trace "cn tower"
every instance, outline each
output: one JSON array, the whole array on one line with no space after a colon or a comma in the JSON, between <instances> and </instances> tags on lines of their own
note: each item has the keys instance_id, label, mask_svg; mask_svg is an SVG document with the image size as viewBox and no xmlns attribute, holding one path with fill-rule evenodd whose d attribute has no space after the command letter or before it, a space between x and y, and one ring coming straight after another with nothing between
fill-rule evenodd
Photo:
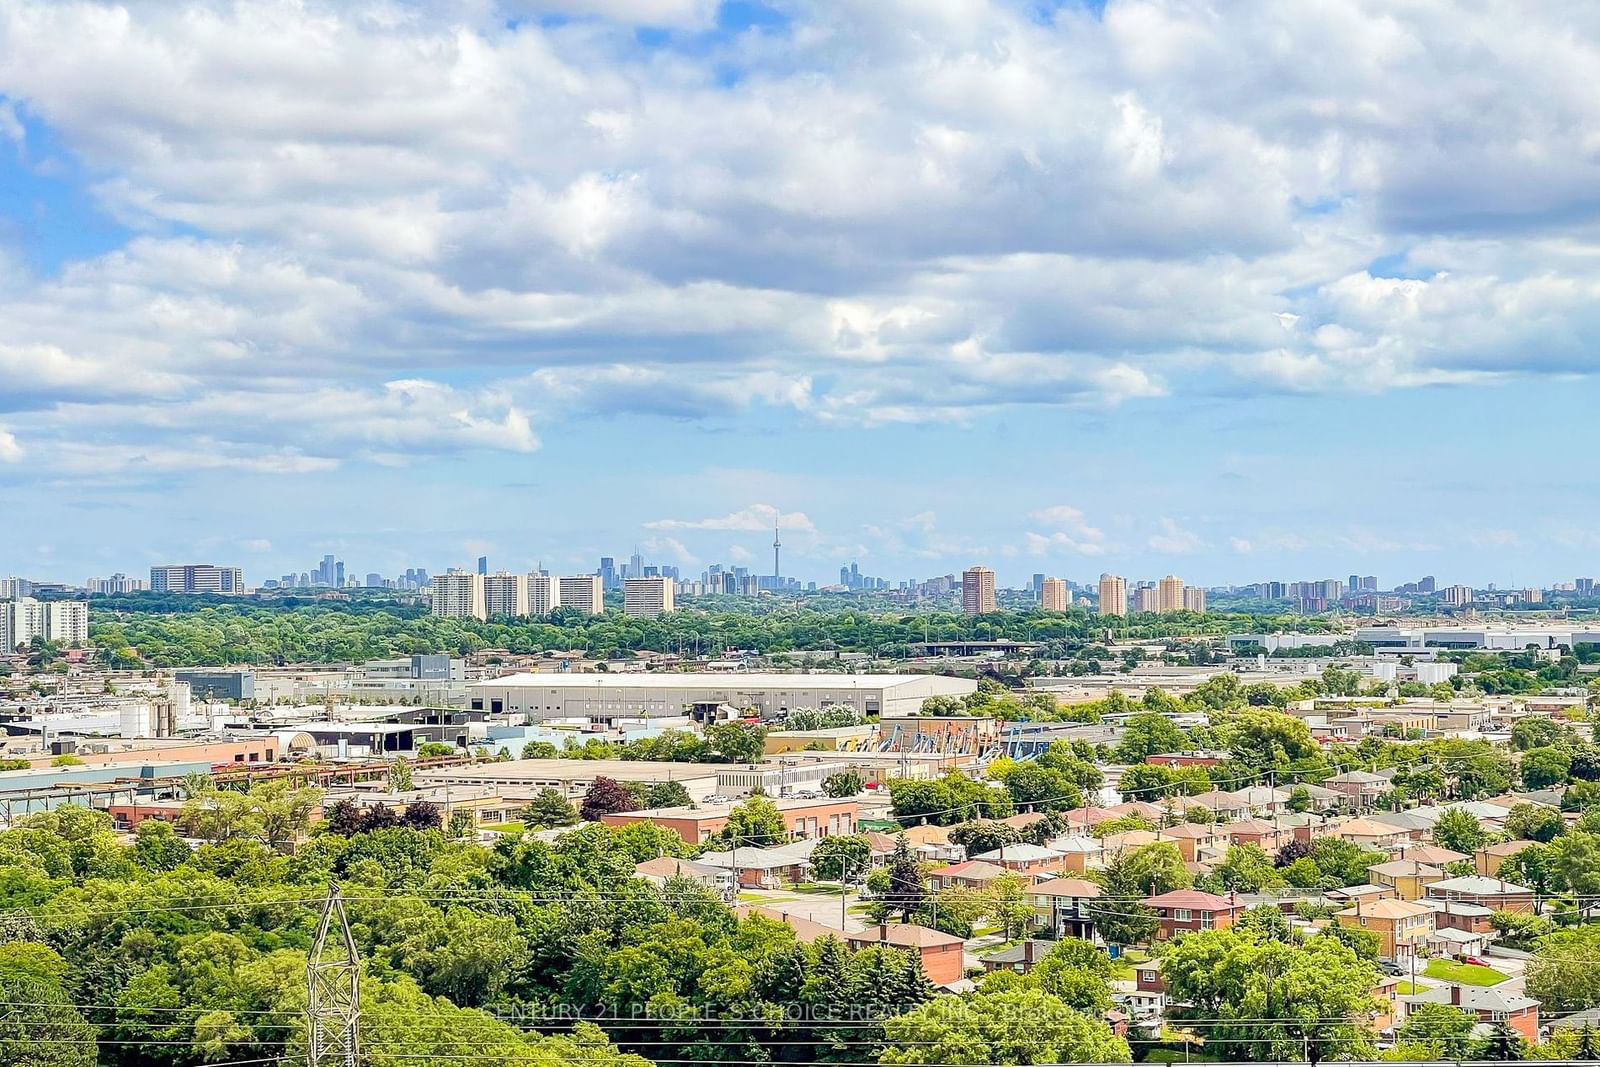
<instances>
[{"instance_id":1,"label":"cn tower","mask_svg":"<svg viewBox=\"0 0 1600 1067\"><path fill-rule=\"evenodd\" d=\"M781 576L780 557L781 541L779 537L779 529L775 523L773 548L774 552L774 569L773 576L775 580Z\"/></svg>"}]
</instances>

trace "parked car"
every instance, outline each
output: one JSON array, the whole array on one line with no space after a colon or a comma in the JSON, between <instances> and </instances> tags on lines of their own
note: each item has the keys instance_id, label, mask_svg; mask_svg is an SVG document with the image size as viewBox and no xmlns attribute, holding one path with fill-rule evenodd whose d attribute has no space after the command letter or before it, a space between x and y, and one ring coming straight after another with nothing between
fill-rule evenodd
<instances>
[{"instance_id":1,"label":"parked car","mask_svg":"<svg viewBox=\"0 0 1600 1067\"><path fill-rule=\"evenodd\" d=\"M1490 966L1484 959L1474 956L1462 956L1462 963L1484 967Z\"/></svg>"},{"instance_id":2,"label":"parked car","mask_svg":"<svg viewBox=\"0 0 1600 1067\"><path fill-rule=\"evenodd\" d=\"M1395 963L1391 962L1386 962L1379 965L1382 971L1385 975L1397 977L1403 976L1408 973L1406 969Z\"/></svg>"}]
</instances>

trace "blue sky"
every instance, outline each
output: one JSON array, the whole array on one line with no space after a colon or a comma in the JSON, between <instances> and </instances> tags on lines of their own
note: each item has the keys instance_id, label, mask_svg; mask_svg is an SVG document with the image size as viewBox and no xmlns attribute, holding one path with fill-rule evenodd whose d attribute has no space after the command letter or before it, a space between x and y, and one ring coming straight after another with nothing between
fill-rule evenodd
<instances>
[{"instance_id":1,"label":"blue sky","mask_svg":"<svg viewBox=\"0 0 1600 1067\"><path fill-rule=\"evenodd\" d=\"M847 561L897 579L987 562L1015 583L1037 570L1087 581L1102 570L1219 583L1376 573L1386 585L1430 572L1450 581L1540 583L1600 572L1587 442L1600 278L1594 203L1600 13L1585 5L1317 3L1210 8L1169 0L1082 5L993 0L718 3L713 0L61 4L0 2L0 500L0 572L70 579L187 558L239 563L257 581L338 553L358 573L461 564L486 551L496 565L577 571L632 549L695 572L711 562L767 564L773 517L784 523L786 571L824 581Z\"/></svg>"}]
</instances>

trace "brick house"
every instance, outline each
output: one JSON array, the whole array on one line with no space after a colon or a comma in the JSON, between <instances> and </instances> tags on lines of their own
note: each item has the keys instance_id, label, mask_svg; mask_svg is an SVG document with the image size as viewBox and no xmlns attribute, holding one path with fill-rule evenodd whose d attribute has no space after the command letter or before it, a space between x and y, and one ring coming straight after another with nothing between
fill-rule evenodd
<instances>
[{"instance_id":1,"label":"brick house","mask_svg":"<svg viewBox=\"0 0 1600 1067\"><path fill-rule=\"evenodd\" d=\"M1143 903L1157 912L1159 923L1158 938L1169 939L1185 933L1213 929L1224 929L1233 925L1243 913L1244 907L1234 898L1187 889L1173 891L1144 899Z\"/></svg>"},{"instance_id":2,"label":"brick house","mask_svg":"<svg viewBox=\"0 0 1600 1067\"><path fill-rule=\"evenodd\" d=\"M964 957L966 941L960 937L914 924L895 923L870 926L861 932L842 935L848 946L854 950L878 946L886 946L915 952L920 958L924 972L936 986L949 986L961 981L965 974Z\"/></svg>"},{"instance_id":3,"label":"brick house","mask_svg":"<svg viewBox=\"0 0 1600 1067\"><path fill-rule=\"evenodd\" d=\"M1427 906L1407 900L1388 899L1375 901L1360 901L1355 906L1338 912L1335 918L1346 928L1367 930L1379 936L1379 958L1404 965L1416 955L1418 948L1426 945L1434 931L1434 910Z\"/></svg>"},{"instance_id":4,"label":"brick house","mask_svg":"<svg viewBox=\"0 0 1600 1067\"><path fill-rule=\"evenodd\" d=\"M1095 936L1093 921L1093 903L1102 896L1103 890L1098 884L1080 879L1062 877L1050 879L1031 886L1023 896L1033 907L1043 927L1053 931L1057 938L1070 937L1093 940Z\"/></svg>"},{"instance_id":5,"label":"brick house","mask_svg":"<svg viewBox=\"0 0 1600 1067\"><path fill-rule=\"evenodd\" d=\"M1534 912L1537 895L1534 890L1495 878L1474 875L1448 879L1430 884L1427 888L1427 896L1433 899L1480 905L1495 911Z\"/></svg>"}]
</instances>

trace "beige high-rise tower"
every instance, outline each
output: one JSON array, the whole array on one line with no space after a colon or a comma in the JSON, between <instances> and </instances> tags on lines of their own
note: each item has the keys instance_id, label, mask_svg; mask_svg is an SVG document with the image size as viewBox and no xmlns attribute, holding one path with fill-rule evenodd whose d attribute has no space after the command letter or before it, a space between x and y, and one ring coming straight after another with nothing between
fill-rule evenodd
<instances>
[{"instance_id":1,"label":"beige high-rise tower","mask_svg":"<svg viewBox=\"0 0 1600 1067\"><path fill-rule=\"evenodd\" d=\"M1066 582L1058 577L1046 577L1042 583L1040 591L1040 605L1043 610L1060 612L1066 611L1069 605L1069 600Z\"/></svg>"},{"instance_id":2,"label":"beige high-rise tower","mask_svg":"<svg viewBox=\"0 0 1600 1067\"><path fill-rule=\"evenodd\" d=\"M995 593L995 576L993 571L986 567L975 566L967 569L963 574L962 587L962 602L963 612L967 614L987 614L997 610L997 603Z\"/></svg>"},{"instance_id":3,"label":"beige high-rise tower","mask_svg":"<svg viewBox=\"0 0 1600 1067\"><path fill-rule=\"evenodd\" d=\"M1127 616L1128 610L1126 578L1104 573L1100 576L1098 588L1099 601L1098 614L1105 616Z\"/></svg>"},{"instance_id":4,"label":"beige high-rise tower","mask_svg":"<svg viewBox=\"0 0 1600 1067\"><path fill-rule=\"evenodd\" d=\"M1179 612L1185 609L1184 581L1170 574L1159 580L1157 587L1157 597L1156 610L1161 613Z\"/></svg>"},{"instance_id":5,"label":"beige high-rise tower","mask_svg":"<svg viewBox=\"0 0 1600 1067\"><path fill-rule=\"evenodd\" d=\"M1204 613L1206 609L1206 590L1201 587L1185 587L1184 592L1184 605L1186 610L1196 613Z\"/></svg>"}]
</instances>

